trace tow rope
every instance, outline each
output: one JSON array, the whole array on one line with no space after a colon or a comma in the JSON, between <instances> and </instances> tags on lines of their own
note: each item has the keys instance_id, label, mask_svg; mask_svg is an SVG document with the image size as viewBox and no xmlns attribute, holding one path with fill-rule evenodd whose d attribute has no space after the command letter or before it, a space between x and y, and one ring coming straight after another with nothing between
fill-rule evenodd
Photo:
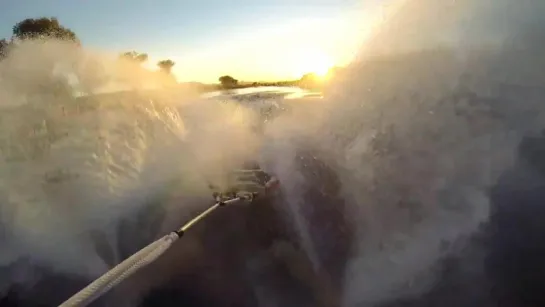
<instances>
[{"instance_id":1,"label":"tow rope","mask_svg":"<svg viewBox=\"0 0 545 307\"><path fill-rule=\"evenodd\" d=\"M252 203L260 194L256 192L240 192L226 198L220 194L215 195L216 203L178 229L153 242L117 265L60 305L58 307L82 307L88 305L106 293L111 289L132 275L139 270L155 261L171 247L173 243L183 236L190 228L212 213L218 208L239 203ZM272 178L261 187L261 192L265 193L270 190L275 189L278 185L278 179Z\"/></svg>"}]
</instances>

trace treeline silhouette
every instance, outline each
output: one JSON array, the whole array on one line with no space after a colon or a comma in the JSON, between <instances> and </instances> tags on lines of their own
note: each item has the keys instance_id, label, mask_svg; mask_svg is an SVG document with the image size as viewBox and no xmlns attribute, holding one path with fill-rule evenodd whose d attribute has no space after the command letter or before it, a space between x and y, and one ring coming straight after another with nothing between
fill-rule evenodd
<instances>
[{"instance_id":1,"label":"treeline silhouette","mask_svg":"<svg viewBox=\"0 0 545 307\"><path fill-rule=\"evenodd\" d=\"M302 88L313 90L322 90L328 79L321 77L314 73L307 73L297 80L278 81L270 82L240 82L236 79L228 75L222 76L217 80L220 82L219 87L223 89L230 89L267 86L280 86L284 87L295 86ZM332 77L339 73L344 68L335 67L330 70L328 74L328 78Z\"/></svg>"},{"instance_id":2,"label":"treeline silhouette","mask_svg":"<svg viewBox=\"0 0 545 307\"><path fill-rule=\"evenodd\" d=\"M201 92L205 92L226 89L233 89L264 86L293 86L315 90L321 90L325 84L326 80L313 73L304 74L300 80L294 80L271 82L262 82L248 81L242 82L229 75L225 75L218 78L219 84L207 84L196 82L192 82L178 83L172 72L172 70L176 63L170 59L166 59L157 62L158 72L169 85L189 88L194 91ZM12 29L12 37L8 38L0 39L0 60L8 55L11 49L22 41L32 39L56 39L74 43L78 46L81 46L81 42L76 33L70 29L62 25L56 17L41 17L39 18L27 18L15 24ZM128 61L138 65L141 65L148 61L149 57L147 53L142 53L135 51L128 51L119 55L119 59ZM343 68L336 67L331 70L330 74L334 74Z\"/></svg>"},{"instance_id":3,"label":"treeline silhouette","mask_svg":"<svg viewBox=\"0 0 545 307\"><path fill-rule=\"evenodd\" d=\"M8 39L0 39L0 57L5 57L9 53L11 48L16 46L21 41L32 39L56 39L68 42L72 42L81 47L81 43L75 32L68 28L61 25L58 19L54 17L41 17L39 18L27 18L15 24L12 29L12 37ZM142 64L148 60L148 55L145 53L141 53L134 51L129 51L119 55L120 59L131 61L135 63ZM172 74L172 69L175 65L175 62L169 59L159 61L157 64L160 72L170 77L175 81L174 77Z\"/></svg>"}]
</instances>

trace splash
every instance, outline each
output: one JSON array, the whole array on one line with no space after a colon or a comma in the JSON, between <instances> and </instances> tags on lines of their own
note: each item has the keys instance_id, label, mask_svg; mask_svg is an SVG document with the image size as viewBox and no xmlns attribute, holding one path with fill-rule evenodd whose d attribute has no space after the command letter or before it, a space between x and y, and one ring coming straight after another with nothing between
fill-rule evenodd
<instances>
[{"instance_id":1,"label":"splash","mask_svg":"<svg viewBox=\"0 0 545 307\"><path fill-rule=\"evenodd\" d=\"M474 233L488 220L490 208L488 190L513 163L521 137L542 131L543 34L534 28L544 8L540 0L523 0L515 6L510 1L448 1L416 0L401 2L398 10L372 35L360 57L335 79L323 99L291 100L288 110L267 121L261 135L254 134L252 103L219 102L194 98L173 90L146 91L162 82L136 72L137 68L113 63L105 57L55 42L22 44L0 63L0 126L0 218L3 230L0 266L8 266L24 259L64 274L95 278L137 245L121 248L117 230L123 222L139 226L142 241L158 235L185 216L207 203L209 181L222 186L227 172L249 158L258 158L265 169L278 176L283 185L285 220L290 222L315 274L327 270L326 255L335 258L343 270L335 296L345 306L370 306L427 292L437 280L436 263L446 255L460 252L458 243ZM327 235L328 219L323 223L310 217L327 206L350 228L350 253L344 258L331 256L341 243ZM131 92L99 95L92 91L104 78L129 85ZM309 200L308 191L323 183L324 190L338 181L338 198ZM156 223L147 214L158 209L166 215L158 227L143 231L141 226ZM72 85L64 79L70 72L78 76L79 84ZM104 70L95 71L85 63L103 63ZM290 296L280 290L264 299ZM16 273L4 285L21 282ZM319 175L323 164L334 175ZM76 88L92 95L76 95ZM301 159L302 151L312 158ZM97 238L97 231L106 239Z\"/></svg>"},{"instance_id":2,"label":"splash","mask_svg":"<svg viewBox=\"0 0 545 307\"><path fill-rule=\"evenodd\" d=\"M445 247L472 234L488 219L489 211L488 189L494 185L499 175L512 166L517 145L524 134L537 134L542 128L541 93L542 71L529 66L542 67L543 61L539 55L543 34L531 26L540 22L536 10L542 9L543 3L529 0L515 5L507 1L472 1L439 2L425 1L406 1L391 19L381 27L370 41L359 62L354 64L340 89L331 100L331 111L320 134L329 148L335 148L334 157L342 161L345 194L353 197L359 232L356 256L348 263L344 296L345 306L368 306L406 296L417 296L429 290L436 280L435 263L445 255L460 252Z\"/></svg>"},{"instance_id":3,"label":"splash","mask_svg":"<svg viewBox=\"0 0 545 307\"><path fill-rule=\"evenodd\" d=\"M293 148L311 145L315 155L333 165L342 182L342 193L348 204L345 215L355 226L354 252L346 267L342 298L344 306L375 306L380 303L423 294L432 288L438 277L437 264L444 256L461 252L458 243L479 230L479 226L488 220L490 207L488 192L501 174L512 166L517 147L523 135L536 135L542 129L543 115L541 108L543 79L541 50L543 33L534 28L541 22L538 12L544 7L542 2L529 0L515 5L507 1L468 1L440 2L424 1L404 1L390 19L383 24L366 44L359 59L350 66L330 92L318 110L300 112L293 121L304 125L287 125L284 118L271 130L276 132L276 156L293 155ZM287 164L279 172L282 181L294 182L294 178L302 178ZM301 207L301 190L296 186L290 194L292 206ZM307 243L307 253L316 253L317 240ZM300 227L304 236L308 225Z\"/></svg>"},{"instance_id":4,"label":"splash","mask_svg":"<svg viewBox=\"0 0 545 307\"><path fill-rule=\"evenodd\" d=\"M0 143L0 218L3 229L0 267L7 267L23 259L32 264L49 268L58 273L86 277L96 277L127 254L120 255L119 244L116 232L122 221L138 224L137 216L143 212L153 212L153 206L164 206L156 199L174 194L181 199L209 199L208 183L221 184L222 175L251 149L252 140L248 129L244 128L244 113L232 105L191 104L179 99L176 105L162 99L154 99L137 91L123 93L87 95L77 94L77 86L70 85L69 78L79 77L79 88L93 88L93 83L84 81L102 78L125 81L137 67L119 68L101 75L94 71L78 70L91 60L106 67L115 67L116 63L97 54L91 54L62 42L35 41L20 43L0 65L1 84ZM96 233L106 234L102 246L110 254L108 263L98 247ZM131 79L131 85L149 83L149 78ZM156 229L150 236L159 235ZM189 201L179 206L190 206ZM184 111L183 120L179 109ZM52 71L61 71L53 76Z\"/></svg>"}]
</instances>

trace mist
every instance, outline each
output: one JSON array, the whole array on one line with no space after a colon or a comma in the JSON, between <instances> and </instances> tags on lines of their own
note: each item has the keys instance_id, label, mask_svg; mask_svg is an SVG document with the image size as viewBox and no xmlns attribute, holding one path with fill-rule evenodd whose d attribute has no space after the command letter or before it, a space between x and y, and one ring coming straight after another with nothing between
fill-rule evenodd
<instances>
[{"instance_id":1,"label":"mist","mask_svg":"<svg viewBox=\"0 0 545 307\"><path fill-rule=\"evenodd\" d=\"M248 288L259 306L315 306L312 301L296 301L296 295L272 282L272 273L263 274L258 260L278 261L282 241L274 236L271 249L254 247L246 224L248 220L290 229L294 241L311 268L311 279L330 280L317 286L310 285L310 297L327 305L320 293L330 292L337 306L371 306L423 297L441 281L441 260L451 256L463 257L470 249L487 248L470 240L488 224L494 206L489 192L513 167L524 174L531 172L520 167L519 145L525 136L538 135L543 128L543 94L538 90L543 81L542 32L537 27L544 4L536 0L521 0L516 6L507 0L439 2L428 0L402 1L368 41L357 59L332 82L323 100L291 100L289 110L266 122L263 135L254 133L258 116L253 108L230 101L217 102L163 87L163 79L144 73L129 63L121 64L106 55L57 41L21 41L0 64L0 152L0 222L2 226L0 265L12 271L2 275L0 294L15 285L30 289L45 276L34 267L87 281L97 277L140 247L176 227L212 202L209 184L225 186L228 172L250 159L257 159L266 171L278 177L282 185L282 199L274 203L280 219L258 218L241 209L229 212L221 223L218 216L154 268L155 276L146 281L141 276L121 287L116 300L134 306L149 293L181 274L218 306L244 292L226 295L227 289ZM247 285L224 285L222 278L207 280L192 264L213 263L220 258L233 266L232 276L249 274ZM464 262L465 267L485 272L483 259ZM132 91L113 94L97 94L124 87ZM209 274L229 271L218 264ZM265 226L255 227L254 232L266 231Z\"/></svg>"},{"instance_id":2,"label":"mist","mask_svg":"<svg viewBox=\"0 0 545 307\"><path fill-rule=\"evenodd\" d=\"M158 197L167 197L171 192L183 199L198 198L205 207L210 199L209 182L221 186L225 170L244 157L255 142L246 128L243 110L229 104L213 105L205 101L198 104L179 99L176 103L147 99L137 91L158 80L133 73L138 70L129 64L119 65L101 54L85 51L68 43L57 41L30 41L19 43L0 64L1 120L1 137L2 161L0 179L2 239L1 266L8 266L23 258L33 265L44 266L58 273L96 278L110 267L96 250L96 243L91 236L96 232L105 233L107 245L116 246L118 239L114 231L121 221L133 221L149 204L149 200ZM77 89L94 87L93 81L100 78L124 81L137 90L132 93L115 95L77 97ZM185 103L195 107L186 106L183 121L179 109ZM122 260L114 247L114 263ZM183 201L175 205L184 207L192 205ZM93 71L86 66L90 61L95 65ZM8 286L10 282L3 281L2 285ZM96 67L113 68L100 70Z\"/></svg>"}]
</instances>

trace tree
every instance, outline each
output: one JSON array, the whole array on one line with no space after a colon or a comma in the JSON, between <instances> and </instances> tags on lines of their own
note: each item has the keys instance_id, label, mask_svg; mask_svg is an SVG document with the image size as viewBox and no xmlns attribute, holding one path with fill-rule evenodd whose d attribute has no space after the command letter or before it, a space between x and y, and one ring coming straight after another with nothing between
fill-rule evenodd
<instances>
[{"instance_id":1,"label":"tree","mask_svg":"<svg viewBox=\"0 0 545 307\"><path fill-rule=\"evenodd\" d=\"M169 59L166 60L158 61L157 65L159 68L159 80L163 81L163 85L168 86L177 84L177 81L175 77L171 72L172 68L175 64L175 62Z\"/></svg>"},{"instance_id":2,"label":"tree","mask_svg":"<svg viewBox=\"0 0 545 307\"><path fill-rule=\"evenodd\" d=\"M167 74L171 74L172 67L176 66L175 65L175 62L169 59L165 60L163 60L158 62L157 65L161 71Z\"/></svg>"},{"instance_id":3,"label":"tree","mask_svg":"<svg viewBox=\"0 0 545 307\"><path fill-rule=\"evenodd\" d=\"M308 73L304 75L303 76L297 83L299 87L307 89L320 89L324 83L318 75L314 73Z\"/></svg>"},{"instance_id":4,"label":"tree","mask_svg":"<svg viewBox=\"0 0 545 307\"><path fill-rule=\"evenodd\" d=\"M148 59L148 55L145 53L139 53L135 51L129 51L131 52L126 52L120 55L120 58L131 61L132 62L140 64L146 62Z\"/></svg>"},{"instance_id":5,"label":"tree","mask_svg":"<svg viewBox=\"0 0 545 307\"><path fill-rule=\"evenodd\" d=\"M7 50L9 46L9 44L7 40L5 39L0 39L0 59L4 58L7 54Z\"/></svg>"},{"instance_id":6,"label":"tree","mask_svg":"<svg viewBox=\"0 0 545 307\"><path fill-rule=\"evenodd\" d=\"M70 82L66 74L55 74L55 68L58 63L63 63L65 67L76 64L72 57L60 58L46 57L41 59L40 65L30 65L27 69L32 76L34 81L32 85L26 83L20 85L22 90L27 94L34 95L53 95L57 97L72 98L74 88ZM75 33L67 27L62 26L56 18L40 17L42 18L27 18L15 24L12 29L13 36L8 45L7 49L18 48L18 41L33 39L56 39L75 43L76 46L81 45Z\"/></svg>"},{"instance_id":7,"label":"tree","mask_svg":"<svg viewBox=\"0 0 545 307\"><path fill-rule=\"evenodd\" d=\"M238 84L238 80L237 80L232 77L228 75L224 75L226 76L222 76L218 79L221 84L224 88L232 88L234 87Z\"/></svg>"},{"instance_id":8,"label":"tree","mask_svg":"<svg viewBox=\"0 0 545 307\"><path fill-rule=\"evenodd\" d=\"M117 74L116 81L138 88L142 87L146 79L149 77L151 72L141 65L148 60L148 55L145 53L141 53L134 51L128 51L130 52L125 52L119 55L118 60L119 60L116 64L116 68Z\"/></svg>"},{"instance_id":9,"label":"tree","mask_svg":"<svg viewBox=\"0 0 545 307\"><path fill-rule=\"evenodd\" d=\"M51 17L52 18L43 17L41 18L28 18L16 24L13 28L13 34L16 38L21 39L53 38L80 43L75 33L71 30L61 25L57 18Z\"/></svg>"},{"instance_id":10,"label":"tree","mask_svg":"<svg viewBox=\"0 0 545 307\"><path fill-rule=\"evenodd\" d=\"M299 80L302 82L315 82L320 79L316 73L308 73L304 75L303 75L301 79Z\"/></svg>"}]
</instances>

